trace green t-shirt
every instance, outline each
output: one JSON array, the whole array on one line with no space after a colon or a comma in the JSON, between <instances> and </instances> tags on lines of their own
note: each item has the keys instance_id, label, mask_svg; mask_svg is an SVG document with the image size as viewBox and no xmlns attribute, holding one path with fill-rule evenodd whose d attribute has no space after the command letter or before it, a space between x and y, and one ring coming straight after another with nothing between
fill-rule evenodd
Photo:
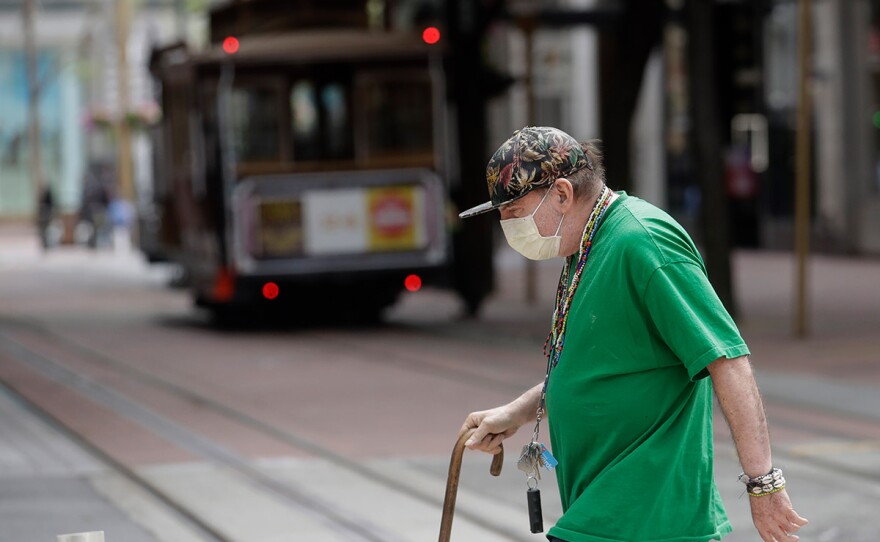
<instances>
[{"instance_id":1,"label":"green t-shirt","mask_svg":"<svg viewBox=\"0 0 880 542\"><path fill-rule=\"evenodd\" d=\"M690 237L670 216L643 200L623 194L610 206L593 240L593 246L571 308L563 353L550 378L547 395L547 411L552 450L559 462L557 476L564 514L548 534L569 542L687 542L719 539L732 531L714 481L713 464L711 386L706 365L721 357L733 358L750 353L736 327L708 281L704 264Z\"/></svg>"}]
</instances>

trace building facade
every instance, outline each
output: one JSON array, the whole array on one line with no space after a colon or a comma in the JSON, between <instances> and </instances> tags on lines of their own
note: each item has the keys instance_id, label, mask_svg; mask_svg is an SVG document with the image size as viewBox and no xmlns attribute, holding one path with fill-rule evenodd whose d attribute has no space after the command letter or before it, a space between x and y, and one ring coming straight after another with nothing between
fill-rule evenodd
<instances>
[{"instance_id":1,"label":"building facade","mask_svg":"<svg viewBox=\"0 0 880 542\"><path fill-rule=\"evenodd\" d=\"M80 204L84 179L96 165L115 168L116 157L113 124L121 114L138 127L158 114L147 68L147 59L152 45L168 42L181 33L195 41L205 34L203 16L181 16L177 3L150 0L139 4L131 14L126 50L130 94L127 112L120 111L117 71L116 0L41 0L35 3L34 31L38 63L41 169L56 205L65 214L75 214ZM36 187L31 175L28 135L28 79L25 56L22 0L0 0L0 112L0 214L0 219L32 217L37 199ZM134 177L137 186L148 190L150 170L149 149L146 136L136 130L133 140Z\"/></svg>"},{"instance_id":2,"label":"building facade","mask_svg":"<svg viewBox=\"0 0 880 542\"><path fill-rule=\"evenodd\" d=\"M794 142L798 89L797 52L797 0L775 0L763 2L730 0L717 3L716 65L725 153L724 181L730 202L731 229L735 246L789 250L793 244ZM810 83L813 96L812 229L815 250L834 253L880 254L880 0L813 0L813 70ZM500 23L489 38L492 60L517 78L518 83L491 107L491 142L504 141L512 131L526 124L555 124L580 139L599 137L597 29L589 26L536 30L532 49L534 109L530 119L525 73L527 41L520 27ZM682 17L671 16L666 24L663 41L647 64L631 134L632 192L669 210L694 232L701 198L690 166L687 36ZM546 3L560 9L589 9L600 3L588 0ZM667 1L672 12L683 7L684 1Z\"/></svg>"}]
</instances>

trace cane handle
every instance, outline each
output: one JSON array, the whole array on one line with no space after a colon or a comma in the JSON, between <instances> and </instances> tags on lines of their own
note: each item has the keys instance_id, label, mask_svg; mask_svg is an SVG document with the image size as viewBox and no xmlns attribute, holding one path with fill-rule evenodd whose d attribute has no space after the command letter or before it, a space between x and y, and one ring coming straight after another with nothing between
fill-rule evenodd
<instances>
[{"instance_id":1,"label":"cane handle","mask_svg":"<svg viewBox=\"0 0 880 542\"><path fill-rule=\"evenodd\" d=\"M462 432L459 436L452 453L447 480L446 490L443 507L439 542L449 542L460 475L462 460L466 442L475 431L475 427ZM490 467L490 474L494 476L500 476L503 463L503 446L499 445L499 450L493 457Z\"/></svg>"}]
</instances>

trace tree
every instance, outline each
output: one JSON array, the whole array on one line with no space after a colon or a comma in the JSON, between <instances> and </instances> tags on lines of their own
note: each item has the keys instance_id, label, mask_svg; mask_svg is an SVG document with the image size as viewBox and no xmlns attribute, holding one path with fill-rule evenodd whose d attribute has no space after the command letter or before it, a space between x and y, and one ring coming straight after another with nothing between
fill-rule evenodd
<instances>
[{"instance_id":1,"label":"tree","mask_svg":"<svg viewBox=\"0 0 880 542\"><path fill-rule=\"evenodd\" d=\"M28 90L28 125L31 173L32 184L35 192L34 201L36 210L40 196L40 189L43 182L41 167L40 142L39 98L41 87L37 70L37 55L35 31L35 22L36 0L25 0L22 7L25 52L27 68Z\"/></svg>"}]
</instances>

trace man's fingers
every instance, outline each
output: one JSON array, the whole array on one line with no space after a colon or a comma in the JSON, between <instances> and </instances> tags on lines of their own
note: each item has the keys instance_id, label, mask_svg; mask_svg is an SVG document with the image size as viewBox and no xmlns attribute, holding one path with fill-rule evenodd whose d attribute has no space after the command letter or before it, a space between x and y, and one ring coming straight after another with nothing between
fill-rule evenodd
<instances>
[{"instance_id":1,"label":"man's fingers","mask_svg":"<svg viewBox=\"0 0 880 542\"><path fill-rule=\"evenodd\" d=\"M798 528L803 526L809 523L809 520L798 515L797 512L790 508L786 515L788 520L792 523L798 526Z\"/></svg>"},{"instance_id":2,"label":"man's fingers","mask_svg":"<svg viewBox=\"0 0 880 542\"><path fill-rule=\"evenodd\" d=\"M465 446L469 448L473 448L476 444L481 442L485 438L487 431L483 425L479 425L469 439L465 442Z\"/></svg>"},{"instance_id":3,"label":"man's fingers","mask_svg":"<svg viewBox=\"0 0 880 542\"><path fill-rule=\"evenodd\" d=\"M493 455L498 454L501 450L501 444L505 437L503 434L488 434L483 440L482 444L481 449Z\"/></svg>"},{"instance_id":4,"label":"man's fingers","mask_svg":"<svg viewBox=\"0 0 880 542\"><path fill-rule=\"evenodd\" d=\"M474 433L466 442L465 446L469 448L495 454L500 452L501 444L505 437L502 433L487 433L488 430L484 427L479 427Z\"/></svg>"},{"instance_id":5,"label":"man's fingers","mask_svg":"<svg viewBox=\"0 0 880 542\"><path fill-rule=\"evenodd\" d=\"M501 444L505 437L503 434L493 434L488 441L487 448L493 453L497 452L500 448Z\"/></svg>"},{"instance_id":6,"label":"man's fingers","mask_svg":"<svg viewBox=\"0 0 880 542\"><path fill-rule=\"evenodd\" d=\"M763 542L796 542L800 540L799 536L795 534L799 529L799 526L791 524L787 524L783 525L777 525L767 526L757 529Z\"/></svg>"},{"instance_id":7,"label":"man's fingers","mask_svg":"<svg viewBox=\"0 0 880 542\"><path fill-rule=\"evenodd\" d=\"M770 539L780 542L794 542L800 539L797 536L791 535L784 531L784 529L778 526L774 527L775 528L767 529L772 538Z\"/></svg>"},{"instance_id":8,"label":"man's fingers","mask_svg":"<svg viewBox=\"0 0 880 542\"><path fill-rule=\"evenodd\" d=\"M795 523L784 519L782 527L789 533L794 533L798 532L803 524Z\"/></svg>"}]
</instances>

